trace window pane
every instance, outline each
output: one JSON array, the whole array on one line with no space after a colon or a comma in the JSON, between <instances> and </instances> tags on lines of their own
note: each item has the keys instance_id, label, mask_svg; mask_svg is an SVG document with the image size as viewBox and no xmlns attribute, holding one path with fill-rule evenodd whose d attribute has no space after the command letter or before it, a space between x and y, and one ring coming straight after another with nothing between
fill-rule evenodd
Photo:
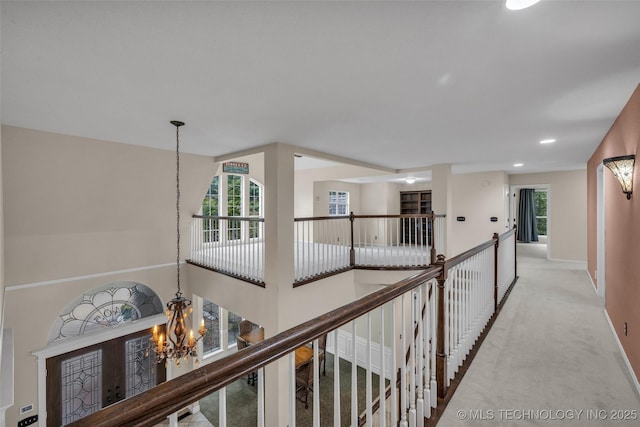
<instances>
[{"instance_id":1,"label":"window pane","mask_svg":"<svg viewBox=\"0 0 640 427\"><path fill-rule=\"evenodd\" d=\"M331 191L329 193L329 215L347 215L349 211L349 192Z\"/></svg>"},{"instance_id":2,"label":"window pane","mask_svg":"<svg viewBox=\"0 0 640 427\"><path fill-rule=\"evenodd\" d=\"M220 309L218 305L208 300L204 299L203 302L203 317L207 333L203 339L203 353L206 354L220 349L220 328L219 319Z\"/></svg>"}]
</instances>

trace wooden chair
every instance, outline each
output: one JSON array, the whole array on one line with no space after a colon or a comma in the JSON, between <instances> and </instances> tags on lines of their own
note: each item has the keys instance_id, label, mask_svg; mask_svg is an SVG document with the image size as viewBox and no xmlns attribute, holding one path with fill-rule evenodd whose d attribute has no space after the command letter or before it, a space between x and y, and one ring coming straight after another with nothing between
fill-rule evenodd
<instances>
[{"instance_id":1,"label":"wooden chair","mask_svg":"<svg viewBox=\"0 0 640 427\"><path fill-rule=\"evenodd\" d=\"M313 363L313 357L308 362L296 368L296 393L301 392L299 393L305 397L300 396L296 398L305 404L305 409L309 408L308 407L308 397L309 391L313 391L312 387L313 385L313 373L312 369Z\"/></svg>"},{"instance_id":2,"label":"wooden chair","mask_svg":"<svg viewBox=\"0 0 640 427\"><path fill-rule=\"evenodd\" d=\"M255 385L257 380L257 373L258 372L254 371L248 374L247 383L251 385ZM240 337L237 337L237 350L239 351L247 347L249 347L249 345L245 340Z\"/></svg>"},{"instance_id":3,"label":"wooden chair","mask_svg":"<svg viewBox=\"0 0 640 427\"><path fill-rule=\"evenodd\" d=\"M250 332L253 328L253 323L246 319L239 322L239 335L243 335Z\"/></svg>"}]
</instances>

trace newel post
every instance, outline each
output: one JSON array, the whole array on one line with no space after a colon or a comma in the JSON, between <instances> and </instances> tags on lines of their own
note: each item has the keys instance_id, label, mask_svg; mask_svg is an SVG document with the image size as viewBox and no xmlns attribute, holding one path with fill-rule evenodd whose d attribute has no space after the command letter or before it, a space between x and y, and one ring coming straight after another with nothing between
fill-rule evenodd
<instances>
[{"instance_id":1,"label":"newel post","mask_svg":"<svg viewBox=\"0 0 640 427\"><path fill-rule=\"evenodd\" d=\"M350 266L353 268L355 265L355 259L354 238L354 220L355 218L353 212L350 212L349 220L350 222L350 238L351 242L350 255Z\"/></svg>"},{"instance_id":2,"label":"newel post","mask_svg":"<svg viewBox=\"0 0 640 427\"><path fill-rule=\"evenodd\" d=\"M498 309L498 290L499 272L498 274L499 268L499 236L498 232L493 234L494 246L494 313L496 313Z\"/></svg>"},{"instance_id":3,"label":"newel post","mask_svg":"<svg viewBox=\"0 0 640 427\"><path fill-rule=\"evenodd\" d=\"M447 268L444 254L438 254L435 265L442 267L442 271L437 278L437 334L436 357L436 376L438 397L444 398L447 390L447 356L445 346L445 324L446 320L445 305L445 284L447 277Z\"/></svg>"}]
</instances>

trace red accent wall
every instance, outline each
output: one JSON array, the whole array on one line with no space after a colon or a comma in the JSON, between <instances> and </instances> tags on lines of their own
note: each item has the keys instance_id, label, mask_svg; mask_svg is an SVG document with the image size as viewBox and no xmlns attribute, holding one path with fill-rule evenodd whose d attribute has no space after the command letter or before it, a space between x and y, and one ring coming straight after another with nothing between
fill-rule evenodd
<instances>
[{"instance_id":1,"label":"red accent wall","mask_svg":"<svg viewBox=\"0 0 640 427\"><path fill-rule=\"evenodd\" d=\"M636 374L636 378L640 378L640 177L640 159L636 158L634 178L634 190L631 200L627 200L617 180L608 169L604 169L604 182L606 198L605 209L605 246L606 258L605 273L606 287L605 306L619 339ZM597 169L604 159L609 157L634 154L638 157L640 153L640 84L636 89L607 134L588 162L587 168L588 271L596 285L597 247L596 219L597 193ZM624 335L624 321L628 326L628 335Z\"/></svg>"}]
</instances>

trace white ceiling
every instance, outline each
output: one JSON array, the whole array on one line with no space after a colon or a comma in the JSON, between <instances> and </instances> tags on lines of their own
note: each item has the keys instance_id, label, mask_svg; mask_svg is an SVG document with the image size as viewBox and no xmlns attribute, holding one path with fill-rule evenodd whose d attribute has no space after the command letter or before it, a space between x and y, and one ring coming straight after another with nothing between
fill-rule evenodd
<instances>
[{"instance_id":1,"label":"white ceiling","mask_svg":"<svg viewBox=\"0 0 640 427\"><path fill-rule=\"evenodd\" d=\"M173 150L175 134L169 120L185 120L186 126L181 129L181 151L218 156L274 142L281 142L394 169L423 169L437 163L452 163L456 172L503 170L512 173L585 168L585 164L640 81L640 1L572 1L544 0L526 11L507 11L501 1L449 1L384 1L136 2L5 2L1 2L1 110L4 124ZM556 137L557 143L541 146L539 139Z\"/></svg>"}]
</instances>

